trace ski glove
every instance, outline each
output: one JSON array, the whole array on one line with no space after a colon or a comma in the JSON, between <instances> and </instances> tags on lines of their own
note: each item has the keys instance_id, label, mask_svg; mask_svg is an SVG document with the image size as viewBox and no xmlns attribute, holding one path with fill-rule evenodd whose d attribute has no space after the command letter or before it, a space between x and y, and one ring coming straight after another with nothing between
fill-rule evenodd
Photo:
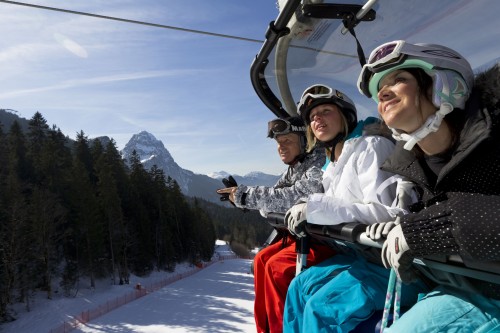
<instances>
[{"instance_id":1,"label":"ski glove","mask_svg":"<svg viewBox=\"0 0 500 333\"><path fill-rule=\"evenodd\" d=\"M400 221L400 220L399 216L395 221L387 222L381 222L372 224L367 226L366 233L365 233L367 237L374 241L381 241L386 239L388 234L395 226L399 225Z\"/></svg>"},{"instance_id":2,"label":"ski glove","mask_svg":"<svg viewBox=\"0 0 500 333\"><path fill-rule=\"evenodd\" d=\"M237 187L237 183L231 175L229 175L228 178L223 178L222 181L225 187L228 188ZM218 193L221 195L220 200L221 201L230 201L230 203L234 206L235 206L232 200L230 200L230 193Z\"/></svg>"},{"instance_id":3,"label":"ski glove","mask_svg":"<svg viewBox=\"0 0 500 333\"><path fill-rule=\"evenodd\" d=\"M233 206L237 207L234 202L234 194L236 190L238 185L234 178L230 175L229 174L228 178L223 178L222 181L223 183L226 187L223 189L218 189L217 192L221 197L220 196L220 201L229 201ZM242 198L242 203L244 206L244 200L246 196L246 193L243 193ZM240 208L243 212L247 212L249 210L245 208Z\"/></svg>"},{"instance_id":4,"label":"ski glove","mask_svg":"<svg viewBox=\"0 0 500 333\"><path fill-rule=\"evenodd\" d=\"M297 237L301 238L306 236L305 230L307 203L300 203L293 206L286 212L285 217L285 223L291 233Z\"/></svg>"},{"instance_id":5,"label":"ski glove","mask_svg":"<svg viewBox=\"0 0 500 333\"><path fill-rule=\"evenodd\" d=\"M229 174L228 178L223 178L222 181L226 188L230 187L234 187L238 186L238 185L234 178L230 175Z\"/></svg>"},{"instance_id":6,"label":"ski glove","mask_svg":"<svg viewBox=\"0 0 500 333\"><path fill-rule=\"evenodd\" d=\"M416 277L414 269L412 266L413 258L411 251L403 234L401 225L398 224L388 233L387 238L383 245L381 254L383 265L387 268L393 267L398 276L403 282L408 283L414 281Z\"/></svg>"}]
</instances>

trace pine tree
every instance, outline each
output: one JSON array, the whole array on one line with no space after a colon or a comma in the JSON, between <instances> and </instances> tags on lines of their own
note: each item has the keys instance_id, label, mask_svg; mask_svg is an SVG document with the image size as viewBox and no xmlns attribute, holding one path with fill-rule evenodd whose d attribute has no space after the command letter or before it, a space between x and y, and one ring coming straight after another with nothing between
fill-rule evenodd
<instances>
[{"instance_id":1,"label":"pine tree","mask_svg":"<svg viewBox=\"0 0 500 333\"><path fill-rule=\"evenodd\" d=\"M5 198L3 194L7 193L6 180L8 173L8 167L9 161L8 157L7 140L3 130L3 126L0 122L0 322L7 319L8 316L7 307L10 300L10 290L8 289L9 275L7 264L7 251L5 242L8 240L5 236L8 232L6 214Z\"/></svg>"},{"instance_id":2,"label":"pine tree","mask_svg":"<svg viewBox=\"0 0 500 333\"><path fill-rule=\"evenodd\" d=\"M129 250L131 242L129 229L130 229L128 216L129 208L133 206L130 193L130 180L127 172L127 168L125 162L122 158L116 146L116 143L112 138L105 147L105 151L103 156L112 174L116 187L117 193L120 199L122 215L122 219L119 219L115 236L113 240L115 245L115 257L118 268L120 283L129 283Z\"/></svg>"},{"instance_id":3,"label":"pine tree","mask_svg":"<svg viewBox=\"0 0 500 333\"><path fill-rule=\"evenodd\" d=\"M154 238L153 240L154 228L151 219L149 207L152 203L151 194L153 190L152 181L149 175L144 168L136 151L134 149L129 162L131 170L130 174L131 194L131 200L134 204L134 209L130 211L130 215L131 249L131 264L133 269L136 274L143 275L149 273L152 269L154 257Z\"/></svg>"},{"instance_id":4,"label":"pine tree","mask_svg":"<svg viewBox=\"0 0 500 333\"><path fill-rule=\"evenodd\" d=\"M40 172L43 176L43 187L47 188L53 193L58 195L62 200L67 194L67 184L72 165L72 157L70 148L67 146L68 140L57 127L54 126L47 134L47 138L42 148L40 159Z\"/></svg>"},{"instance_id":5,"label":"pine tree","mask_svg":"<svg viewBox=\"0 0 500 333\"><path fill-rule=\"evenodd\" d=\"M95 287L95 279L100 274L103 267L102 258L105 258L104 239L104 227L101 219L98 202L96 197L95 182L96 178L87 138L82 131L77 136L77 140L75 143L75 155L71 177L71 193L70 200L72 208L72 216L74 223L75 234L74 234L77 258L79 265L83 270L89 276L91 289Z\"/></svg>"},{"instance_id":6,"label":"pine tree","mask_svg":"<svg viewBox=\"0 0 500 333\"><path fill-rule=\"evenodd\" d=\"M26 145L25 137L18 123L14 121L7 136L8 164L6 171L4 189L1 194L3 204L1 241L2 247L2 260L4 265L6 297L8 302L12 302L12 291L17 290L18 301L25 302L29 310L30 295L36 285L37 277L33 271L33 254L31 250L32 240L30 236L27 197L32 190L28 182L30 166L26 154Z\"/></svg>"},{"instance_id":7,"label":"pine tree","mask_svg":"<svg viewBox=\"0 0 500 333\"><path fill-rule=\"evenodd\" d=\"M173 222L173 236L172 243L174 247L175 255L177 262L187 259L189 254L189 249L187 244L189 239L188 235L186 231L186 226L189 222L189 216L187 216L187 204L179 186L177 182L168 175L166 183L168 190L167 202L169 202L169 217Z\"/></svg>"},{"instance_id":8,"label":"pine tree","mask_svg":"<svg viewBox=\"0 0 500 333\"><path fill-rule=\"evenodd\" d=\"M155 253L156 267L158 270L163 269L172 270L175 266L175 252L172 243L173 221L168 213L171 208L168 199L168 189L166 183L166 178L163 170L158 168L157 165L153 165L149 172L153 181L154 189L153 193L155 205L154 216L153 216L155 239Z\"/></svg>"},{"instance_id":9,"label":"pine tree","mask_svg":"<svg viewBox=\"0 0 500 333\"><path fill-rule=\"evenodd\" d=\"M113 172L113 168L117 166L112 163L112 159L107 158L108 156L103 150L96 163L96 174L98 178L97 188L99 205L102 212L107 226L108 242L108 249L110 257L112 277L113 284L116 284L116 272L118 272L119 278L121 284L128 280L128 272L125 266L123 268L124 263L120 261L121 256L125 256L125 264L126 262L126 253L121 253L126 245L124 243L126 235L126 231L124 227L124 219L122 210L121 201L117 185L116 172Z\"/></svg>"},{"instance_id":10,"label":"pine tree","mask_svg":"<svg viewBox=\"0 0 500 333\"><path fill-rule=\"evenodd\" d=\"M215 229L212 219L209 216L199 205L199 201L196 197L194 201L195 227L196 231L195 235L199 238L196 240L197 248L201 260L209 261L212 257L214 252L216 238Z\"/></svg>"},{"instance_id":11,"label":"pine tree","mask_svg":"<svg viewBox=\"0 0 500 333\"><path fill-rule=\"evenodd\" d=\"M46 290L48 299L52 299L52 278L55 271L61 258L58 252L58 244L62 237L59 231L66 218L66 210L61 204L57 196L47 189L35 187L31 196L29 211L30 221L30 228L32 242L31 247L33 251L35 259L33 263L42 276L38 279L41 281L42 290Z\"/></svg>"},{"instance_id":12,"label":"pine tree","mask_svg":"<svg viewBox=\"0 0 500 333\"><path fill-rule=\"evenodd\" d=\"M43 180L41 161L44 147L46 143L49 127L46 120L40 112L36 112L29 122L29 127L27 137L28 138L27 143L28 155L30 158L33 165L31 180L33 183L38 184Z\"/></svg>"}]
</instances>

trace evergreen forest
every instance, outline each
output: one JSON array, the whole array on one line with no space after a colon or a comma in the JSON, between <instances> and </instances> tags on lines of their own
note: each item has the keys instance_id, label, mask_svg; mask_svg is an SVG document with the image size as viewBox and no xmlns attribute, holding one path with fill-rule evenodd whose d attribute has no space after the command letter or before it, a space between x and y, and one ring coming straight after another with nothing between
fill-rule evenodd
<instances>
[{"instance_id":1,"label":"evergreen forest","mask_svg":"<svg viewBox=\"0 0 500 333\"><path fill-rule=\"evenodd\" d=\"M31 300L35 292L43 292L50 300L57 285L67 296L71 296L83 280L92 288L98 278L109 278L113 284L127 284L131 273L142 276L154 270L174 270L177 263L188 261L194 263L211 260L216 239L224 239L251 248L264 242L272 229L256 211L244 212L240 210L211 203L200 198L188 198L183 195L177 183L160 169L154 166L149 170L145 170L137 154L133 153L129 161L124 161L113 139L104 145L98 140L90 140L83 131L78 132L75 140L70 140L55 126L49 126L41 113L37 112L28 122L27 129L16 120L6 129L0 126L0 322L7 319L10 303L23 302L29 311Z\"/></svg>"}]
</instances>

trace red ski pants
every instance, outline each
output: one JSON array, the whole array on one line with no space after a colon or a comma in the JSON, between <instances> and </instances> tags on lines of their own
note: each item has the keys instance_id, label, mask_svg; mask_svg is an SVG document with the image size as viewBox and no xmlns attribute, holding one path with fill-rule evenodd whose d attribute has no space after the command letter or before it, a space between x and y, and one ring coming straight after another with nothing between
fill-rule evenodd
<instances>
[{"instance_id":1,"label":"red ski pants","mask_svg":"<svg viewBox=\"0 0 500 333\"><path fill-rule=\"evenodd\" d=\"M254 259L254 283L255 291L254 314L258 333L281 333L283 330L283 313L287 290L290 283L295 276L296 264L295 240L290 237L284 243L280 241L269 246L258 252ZM314 265L336 254L332 249L324 245L312 243L310 247L310 251L307 257L307 267Z\"/></svg>"}]
</instances>

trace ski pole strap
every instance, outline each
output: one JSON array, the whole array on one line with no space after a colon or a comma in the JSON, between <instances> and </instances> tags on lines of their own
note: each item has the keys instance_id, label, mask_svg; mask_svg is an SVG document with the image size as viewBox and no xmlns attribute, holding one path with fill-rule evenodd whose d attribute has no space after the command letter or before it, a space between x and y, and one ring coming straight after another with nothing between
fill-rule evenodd
<instances>
[{"instance_id":1,"label":"ski pole strap","mask_svg":"<svg viewBox=\"0 0 500 333\"><path fill-rule=\"evenodd\" d=\"M396 274L395 270L391 268L388 286L384 308L382 320L382 324L380 329L380 333L382 333L387 326L389 319L389 315L391 307L393 298L394 300L394 305L393 322L399 318L400 312L401 290L401 280Z\"/></svg>"}]
</instances>

